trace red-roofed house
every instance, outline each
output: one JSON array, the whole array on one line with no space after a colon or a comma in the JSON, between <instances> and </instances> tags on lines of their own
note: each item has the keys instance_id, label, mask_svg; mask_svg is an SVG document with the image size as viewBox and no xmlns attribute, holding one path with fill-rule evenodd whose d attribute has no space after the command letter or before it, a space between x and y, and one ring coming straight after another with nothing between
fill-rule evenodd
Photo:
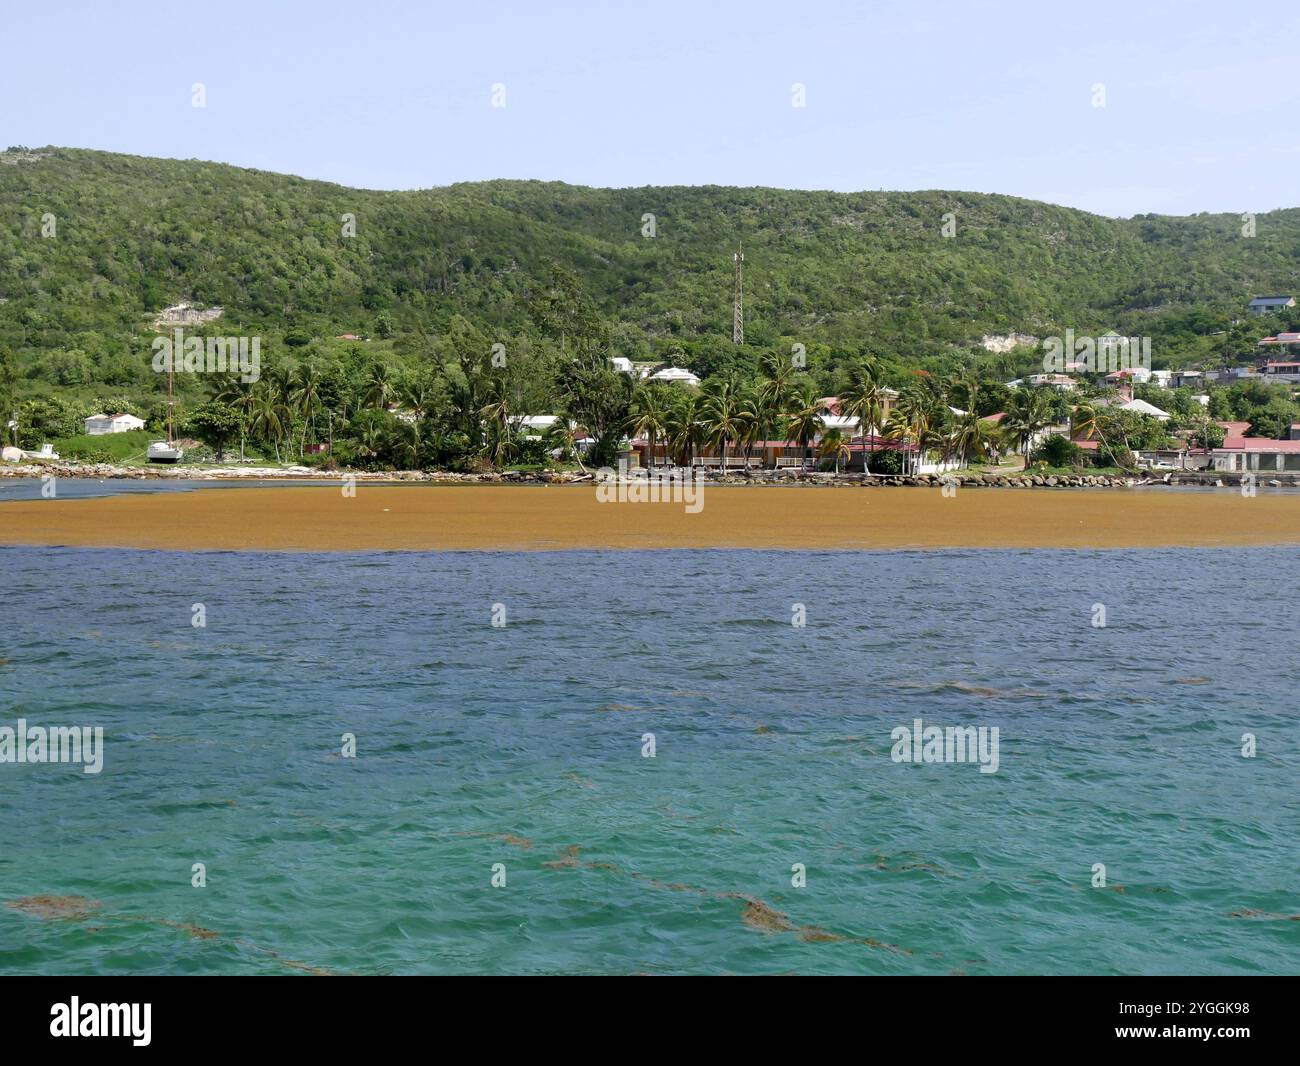
<instances>
[{"instance_id":1,"label":"red-roofed house","mask_svg":"<svg viewBox=\"0 0 1300 1066\"><path fill-rule=\"evenodd\" d=\"M1246 437L1237 432L1229 431L1222 445L1213 451L1213 465L1215 470L1273 472L1300 471L1300 440L1275 440L1267 438ZM1241 423L1222 423L1220 425L1237 427L1248 425Z\"/></svg>"}]
</instances>

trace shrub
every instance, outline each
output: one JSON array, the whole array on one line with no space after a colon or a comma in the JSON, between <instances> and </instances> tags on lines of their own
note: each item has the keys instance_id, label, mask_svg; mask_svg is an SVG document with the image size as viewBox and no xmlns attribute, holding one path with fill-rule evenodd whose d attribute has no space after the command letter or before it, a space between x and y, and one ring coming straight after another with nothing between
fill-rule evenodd
<instances>
[{"instance_id":1,"label":"shrub","mask_svg":"<svg viewBox=\"0 0 1300 1066\"><path fill-rule=\"evenodd\" d=\"M869 453L868 462L868 469L870 473L889 474L898 474L902 472L903 464L903 458L902 453L896 450L889 449Z\"/></svg>"},{"instance_id":2,"label":"shrub","mask_svg":"<svg viewBox=\"0 0 1300 1066\"><path fill-rule=\"evenodd\" d=\"M1068 468L1079 464L1084 451L1067 438L1059 434L1052 434L1032 453L1031 462L1043 462L1054 468Z\"/></svg>"}]
</instances>

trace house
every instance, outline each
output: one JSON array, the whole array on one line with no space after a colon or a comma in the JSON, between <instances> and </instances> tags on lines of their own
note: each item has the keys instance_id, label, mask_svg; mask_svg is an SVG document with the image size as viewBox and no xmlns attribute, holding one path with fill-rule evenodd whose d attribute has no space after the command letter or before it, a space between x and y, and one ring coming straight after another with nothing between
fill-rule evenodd
<instances>
[{"instance_id":1,"label":"house","mask_svg":"<svg viewBox=\"0 0 1300 1066\"><path fill-rule=\"evenodd\" d=\"M1187 386L1198 386L1203 382L1205 375L1201 370L1175 370L1171 375L1171 384L1175 389Z\"/></svg>"},{"instance_id":2,"label":"house","mask_svg":"<svg viewBox=\"0 0 1300 1066\"><path fill-rule=\"evenodd\" d=\"M1295 307L1297 302L1294 296L1276 295L1274 296L1259 296L1252 299L1249 303L1248 307L1251 313L1259 315L1271 313Z\"/></svg>"},{"instance_id":3,"label":"house","mask_svg":"<svg viewBox=\"0 0 1300 1066\"><path fill-rule=\"evenodd\" d=\"M825 433L838 429L847 436L853 436L861 432L860 417L843 415L840 398L836 396L820 397L818 402L826 412L821 419ZM888 417L899 395L898 391L888 387L879 389L880 404L879 419L881 426L867 427L879 432Z\"/></svg>"},{"instance_id":4,"label":"house","mask_svg":"<svg viewBox=\"0 0 1300 1066\"><path fill-rule=\"evenodd\" d=\"M1035 387L1051 387L1061 391L1073 391L1077 386L1075 379L1066 374L1054 373L1040 373L1032 375L1028 378L1029 385Z\"/></svg>"},{"instance_id":5,"label":"house","mask_svg":"<svg viewBox=\"0 0 1300 1066\"><path fill-rule=\"evenodd\" d=\"M118 413L113 415L99 414L93 415L85 419L84 425L86 435L102 435L126 432L143 429L145 425L144 420L128 413Z\"/></svg>"},{"instance_id":6,"label":"house","mask_svg":"<svg viewBox=\"0 0 1300 1066\"><path fill-rule=\"evenodd\" d=\"M701 381L695 374L683 368L673 367L666 367L649 375L648 381L662 381L682 385L693 388L699 387Z\"/></svg>"},{"instance_id":7,"label":"house","mask_svg":"<svg viewBox=\"0 0 1300 1066\"><path fill-rule=\"evenodd\" d=\"M512 428L525 440L540 440L561 419L557 415L535 415L533 416L509 416L508 421Z\"/></svg>"},{"instance_id":8,"label":"house","mask_svg":"<svg viewBox=\"0 0 1300 1066\"><path fill-rule=\"evenodd\" d=\"M1213 450L1213 468L1220 471L1269 472L1300 471L1300 439L1280 440L1246 437L1237 432L1229 430L1221 446ZM1219 423L1224 426L1245 427L1247 423Z\"/></svg>"},{"instance_id":9,"label":"house","mask_svg":"<svg viewBox=\"0 0 1300 1066\"><path fill-rule=\"evenodd\" d=\"M1108 372L1104 377L1104 383L1110 386L1115 386L1127 380L1137 384L1147 384L1151 379L1154 373L1146 368L1137 367ZM1166 371L1166 376L1170 373Z\"/></svg>"},{"instance_id":10,"label":"house","mask_svg":"<svg viewBox=\"0 0 1300 1066\"><path fill-rule=\"evenodd\" d=\"M1171 417L1169 413L1144 400L1138 399L1130 399L1116 405L1119 410L1129 411L1153 417L1163 422L1168 421Z\"/></svg>"},{"instance_id":11,"label":"house","mask_svg":"<svg viewBox=\"0 0 1300 1066\"><path fill-rule=\"evenodd\" d=\"M1261 374L1266 381L1293 383L1300 382L1300 362L1292 361L1266 362L1261 369Z\"/></svg>"},{"instance_id":12,"label":"house","mask_svg":"<svg viewBox=\"0 0 1300 1066\"><path fill-rule=\"evenodd\" d=\"M612 365L612 369L617 372L632 374L633 370L633 366L631 360L626 357L611 357L610 361Z\"/></svg>"}]
</instances>

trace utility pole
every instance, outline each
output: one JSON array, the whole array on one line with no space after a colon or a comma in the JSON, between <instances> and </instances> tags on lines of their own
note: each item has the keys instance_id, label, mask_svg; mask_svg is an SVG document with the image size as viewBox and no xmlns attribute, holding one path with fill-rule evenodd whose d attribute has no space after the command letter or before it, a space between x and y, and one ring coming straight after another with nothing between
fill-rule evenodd
<instances>
[{"instance_id":1,"label":"utility pole","mask_svg":"<svg viewBox=\"0 0 1300 1066\"><path fill-rule=\"evenodd\" d=\"M735 278L733 320L733 344L744 344L743 315L743 250L737 250L733 256L735 264Z\"/></svg>"}]
</instances>

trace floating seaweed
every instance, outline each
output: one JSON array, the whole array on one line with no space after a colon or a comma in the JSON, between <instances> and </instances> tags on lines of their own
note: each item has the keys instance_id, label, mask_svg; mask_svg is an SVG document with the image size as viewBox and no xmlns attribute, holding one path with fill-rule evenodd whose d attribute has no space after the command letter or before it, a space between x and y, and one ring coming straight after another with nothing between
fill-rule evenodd
<instances>
[{"instance_id":1,"label":"floating seaweed","mask_svg":"<svg viewBox=\"0 0 1300 1066\"><path fill-rule=\"evenodd\" d=\"M102 908L102 903L79 896L35 895L7 901L5 907L33 916L48 920L84 920Z\"/></svg>"}]
</instances>

